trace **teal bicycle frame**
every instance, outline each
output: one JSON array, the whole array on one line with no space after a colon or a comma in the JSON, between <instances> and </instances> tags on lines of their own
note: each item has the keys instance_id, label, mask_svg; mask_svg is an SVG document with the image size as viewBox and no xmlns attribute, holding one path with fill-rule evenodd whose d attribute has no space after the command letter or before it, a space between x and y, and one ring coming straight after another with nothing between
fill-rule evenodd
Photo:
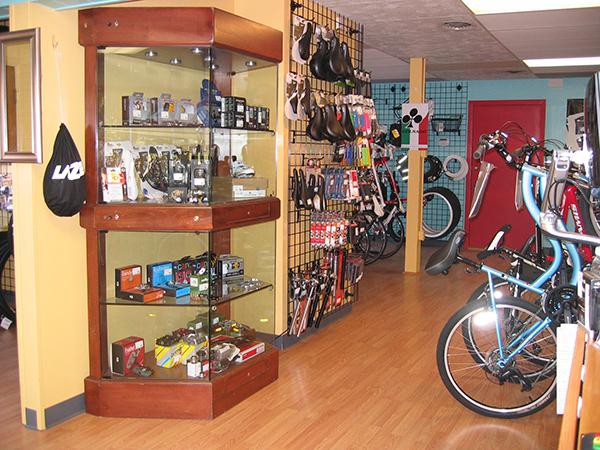
<instances>
[{"instance_id":1,"label":"teal bicycle frame","mask_svg":"<svg viewBox=\"0 0 600 450\"><path fill-rule=\"evenodd\" d=\"M561 244L557 239L548 238L554 252L554 258L550 266L535 280L531 284L483 264L479 266L479 270L487 272L490 296L490 306L496 318L495 322L496 334L498 342L498 367L506 367L516 355L520 353L534 338L538 334L552 324L552 319L548 317L532 325L518 335L505 347L503 343L500 320L497 313L496 302L496 292L494 288L494 277L500 278L539 295L543 294L542 286L556 274L560 268L563 260L563 253ZM521 170L522 174L521 187L525 204L530 214L538 226L540 225L540 210L535 199L534 190L534 177L538 178L541 193L546 191L547 171L523 163ZM581 267L581 262L576 246L572 243L566 241L565 245L571 261L573 271L569 281L571 285L576 286ZM564 224L560 221L558 226L564 230Z\"/></svg>"}]
</instances>

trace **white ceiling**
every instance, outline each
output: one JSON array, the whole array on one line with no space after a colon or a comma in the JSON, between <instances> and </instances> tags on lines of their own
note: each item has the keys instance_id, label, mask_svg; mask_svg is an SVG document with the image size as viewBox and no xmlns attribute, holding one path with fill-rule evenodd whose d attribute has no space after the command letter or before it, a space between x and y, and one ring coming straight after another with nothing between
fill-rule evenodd
<instances>
[{"instance_id":1,"label":"white ceiling","mask_svg":"<svg viewBox=\"0 0 600 450\"><path fill-rule=\"evenodd\" d=\"M491 79L586 75L600 68L592 67L528 68L521 59L527 59L584 56L600 56L600 7L519 13L475 15L459 0L346 0L318 0L324 5L363 24L365 28L365 67L371 69L375 80L400 80L408 78L408 62L411 57L426 57L428 78L451 79ZM453 31L443 27L443 22L464 21L473 25L469 30Z\"/></svg>"}]
</instances>

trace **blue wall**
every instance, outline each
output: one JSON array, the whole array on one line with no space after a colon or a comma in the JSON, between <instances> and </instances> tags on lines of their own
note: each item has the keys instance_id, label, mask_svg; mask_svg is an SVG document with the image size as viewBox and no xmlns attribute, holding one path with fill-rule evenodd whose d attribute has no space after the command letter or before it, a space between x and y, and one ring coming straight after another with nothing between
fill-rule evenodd
<instances>
[{"instance_id":1,"label":"blue wall","mask_svg":"<svg viewBox=\"0 0 600 450\"><path fill-rule=\"evenodd\" d=\"M533 79L511 80L479 80L469 81L469 100L500 100L523 99L546 99L546 124L545 137L557 139L564 141L566 128L565 124L567 100L571 98L583 98L589 78L566 78L562 79ZM562 82L562 86L552 87L552 83L558 82Z\"/></svg>"}]
</instances>

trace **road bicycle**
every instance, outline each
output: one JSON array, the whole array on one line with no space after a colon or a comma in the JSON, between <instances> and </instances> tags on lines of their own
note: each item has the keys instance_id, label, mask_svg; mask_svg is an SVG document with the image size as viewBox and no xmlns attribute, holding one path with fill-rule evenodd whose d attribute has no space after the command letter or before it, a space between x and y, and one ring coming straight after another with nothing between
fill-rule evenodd
<instances>
[{"instance_id":1,"label":"road bicycle","mask_svg":"<svg viewBox=\"0 0 600 450\"><path fill-rule=\"evenodd\" d=\"M443 247L437 250L426 263L426 271L431 274L446 273L455 262L462 262L473 270L487 273L489 296L465 305L448 320L439 337L436 353L438 370L445 387L460 403L479 414L502 418L515 418L531 414L547 406L554 398L556 383L556 327L558 323L574 321L577 295L575 287L581 266L576 246L569 241L580 235L566 232L556 207L562 194L563 181L557 182L556 172L516 162L512 155L500 148L499 152L506 162L522 171L521 189L526 207L536 223L569 238L563 241L572 264L572 270L567 284L544 286L559 269L563 259L562 243L553 237L548 240L553 250L553 258L549 266L540 276L530 283L494 268L467 258L458 252L466 234L461 230L456 231ZM540 303L532 303L519 298L504 296L495 289L495 279L505 280L540 296ZM535 200L533 178L538 178L540 188L544 195L542 206L545 217ZM552 222L547 218L552 214Z\"/></svg>"}]
</instances>

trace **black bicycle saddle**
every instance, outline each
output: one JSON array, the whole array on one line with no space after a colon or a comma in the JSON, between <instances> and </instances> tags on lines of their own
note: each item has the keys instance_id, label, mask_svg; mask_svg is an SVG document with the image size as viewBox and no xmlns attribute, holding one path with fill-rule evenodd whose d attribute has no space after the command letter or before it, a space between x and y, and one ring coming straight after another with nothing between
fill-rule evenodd
<instances>
[{"instance_id":1,"label":"black bicycle saddle","mask_svg":"<svg viewBox=\"0 0 600 450\"><path fill-rule=\"evenodd\" d=\"M330 50L328 54L328 62L330 71L335 77L335 79L342 79L345 77L347 70L346 60L341 48L340 43L336 35L334 34L330 42Z\"/></svg>"},{"instance_id":2,"label":"black bicycle saddle","mask_svg":"<svg viewBox=\"0 0 600 450\"><path fill-rule=\"evenodd\" d=\"M311 72L316 78L324 80L329 80L330 75L329 70L328 58L329 48L329 43L321 38L318 45L317 51L315 52L310 60L309 64Z\"/></svg>"},{"instance_id":3,"label":"black bicycle saddle","mask_svg":"<svg viewBox=\"0 0 600 450\"><path fill-rule=\"evenodd\" d=\"M322 108L316 106L313 111L314 111L312 116L309 121L307 128L307 135L312 139L316 141L320 141L325 139L322 132L324 128L324 117Z\"/></svg>"},{"instance_id":4,"label":"black bicycle saddle","mask_svg":"<svg viewBox=\"0 0 600 450\"><path fill-rule=\"evenodd\" d=\"M310 54L310 45L313 33L313 26L312 22L308 21L305 24L304 30L302 35L298 41L298 52L301 58L305 61L309 60Z\"/></svg>"},{"instance_id":5,"label":"black bicycle saddle","mask_svg":"<svg viewBox=\"0 0 600 450\"><path fill-rule=\"evenodd\" d=\"M426 263L425 270L429 275L436 275L442 273L446 273L455 261L459 250L463 243L466 234L464 230L459 229L454 232L443 246L434 252Z\"/></svg>"},{"instance_id":6,"label":"black bicycle saddle","mask_svg":"<svg viewBox=\"0 0 600 450\"><path fill-rule=\"evenodd\" d=\"M345 79L350 81L354 80L354 68L352 64L352 61L349 48L347 43L343 42L341 45L341 49L344 59L346 68L345 72L343 76Z\"/></svg>"},{"instance_id":7,"label":"black bicycle saddle","mask_svg":"<svg viewBox=\"0 0 600 450\"><path fill-rule=\"evenodd\" d=\"M324 108L325 118L325 134L328 140L333 143L341 140L345 139L344 130L340 123L337 119L337 115L336 110L334 105L328 105Z\"/></svg>"}]
</instances>

